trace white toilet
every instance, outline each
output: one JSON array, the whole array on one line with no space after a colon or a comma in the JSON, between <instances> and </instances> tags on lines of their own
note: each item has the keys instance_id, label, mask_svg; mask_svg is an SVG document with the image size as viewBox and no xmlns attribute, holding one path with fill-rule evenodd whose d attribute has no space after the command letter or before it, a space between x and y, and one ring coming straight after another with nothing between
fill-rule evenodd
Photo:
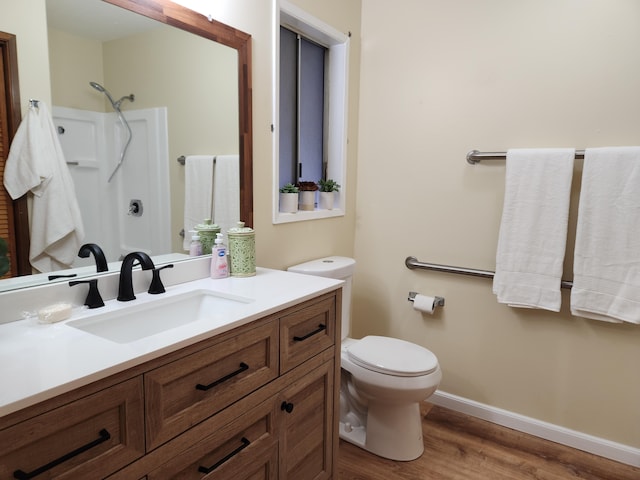
<instances>
[{"instance_id":1,"label":"white toilet","mask_svg":"<svg viewBox=\"0 0 640 480\"><path fill-rule=\"evenodd\" d=\"M340 437L366 450L385 458L404 461L416 459L423 453L422 425L419 403L433 394L441 381L442 375L436 356L428 350L416 344L393 338L377 336L367 336L359 340L349 338L350 324L351 281L355 266L355 260L346 257L332 256L289 267L289 271L344 280L342 309L341 382L340 405Z\"/></svg>"}]
</instances>

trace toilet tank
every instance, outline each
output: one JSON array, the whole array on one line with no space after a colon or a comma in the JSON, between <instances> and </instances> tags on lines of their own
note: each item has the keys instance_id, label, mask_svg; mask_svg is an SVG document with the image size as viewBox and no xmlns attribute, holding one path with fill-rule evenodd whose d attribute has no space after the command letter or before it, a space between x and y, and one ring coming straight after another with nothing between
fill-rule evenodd
<instances>
[{"instance_id":1,"label":"toilet tank","mask_svg":"<svg viewBox=\"0 0 640 480\"><path fill-rule=\"evenodd\" d=\"M349 257L331 256L310 261L289 267L288 271L305 274L344 280L342 300L342 321L341 338L344 339L348 337L350 330L350 319L351 291L352 277L355 270L355 260Z\"/></svg>"}]
</instances>

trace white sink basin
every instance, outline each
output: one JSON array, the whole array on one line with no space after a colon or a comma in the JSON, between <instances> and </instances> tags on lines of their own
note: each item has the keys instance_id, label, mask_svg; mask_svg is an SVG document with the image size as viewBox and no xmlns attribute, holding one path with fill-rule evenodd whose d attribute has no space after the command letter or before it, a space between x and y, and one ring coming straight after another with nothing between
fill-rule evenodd
<instances>
[{"instance_id":1,"label":"white sink basin","mask_svg":"<svg viewBox=\"0 0 640 480\"><path fill-rule=\"evenodd\" d=\"M210 319L218 319L223 315L254 300L248 298L229 296L206 290L196 290L194 291L169 297L162 297L150 302L142 304L133 304L129 307L84 318L67 322L67 325L117 343L129 343L175 328L194 322Z\"/></svg>"}]
</instances>

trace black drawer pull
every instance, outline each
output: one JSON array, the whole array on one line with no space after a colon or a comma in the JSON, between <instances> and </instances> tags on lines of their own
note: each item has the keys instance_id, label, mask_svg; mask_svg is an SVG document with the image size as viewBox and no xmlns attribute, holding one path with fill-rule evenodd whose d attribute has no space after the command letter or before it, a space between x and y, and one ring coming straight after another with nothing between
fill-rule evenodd
<instances>
[{"instance_id":1,"label":"black drawer pull","mask_svg":"<svg viewBox=\"0 0 640 480\"><path fill-rule=\"evenodd\" d=\"M286 412L291 414L294 408L294 404L289 402L283 401L281 405L281 410Z\"/></svg>"},{"instance_id":2,"label":"black drawer pull","mask_svg":"<svg viewBox=\"0 0 640 480\"><path fill-rule=\"evenodd\" d=\"M327 329L326 325L322 324L318 324L318 329L311 332L301 337L295 336L293 338L294 341L303 341L312 336L322 332L323 331Z\"/></svg>"},{"instance_id":3,"label":"black drawer pull","mask_svg":"<svg viewBox=\"0 0 640 480\"><path fill-rule=\"evenodd\" d=\"M250 445L250 441L246 438L242 436L241 442L243 444L231 452L223 458L210 467L199 466L198 472L207 474L211 472L226 462L239 453L248 446Z\"/></svg>"},{"instance_id":4,"label":"black drawer pull","mask_svg":"<svg viewBox=\"0 0 640 480\"><path fill-rule=\"evenodd\" d=\"M245 362L240 362L239 369L207 385L197 384L195 388L199 390L205 391L210 389L232 378L249 369L249 367Z\"/></svg>"},{"instance_id":5,"label":"black drawer pull","mask_svg":"<svg viewBox=\"0 0 640 480\"><path fill-rule=\"evenodd\" d=\"M66 454L55 460L28 473L21 470L14 471L13 475L15 479L22 480L29 480L61 464L70 459L83 453L100 444L109 440L112 437L106 429L102 429L99 433L100 438L97 439Z\"/></svg>"}]
</instances>

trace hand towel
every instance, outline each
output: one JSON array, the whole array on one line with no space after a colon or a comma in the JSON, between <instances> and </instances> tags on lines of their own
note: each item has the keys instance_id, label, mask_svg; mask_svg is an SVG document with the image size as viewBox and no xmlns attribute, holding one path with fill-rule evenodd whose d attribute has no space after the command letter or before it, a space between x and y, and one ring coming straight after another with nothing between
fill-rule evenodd
<instances>
[{"instance_id":1,"label":"hand towel","mask_svg":"<svg viewBox=\"0 0 640 480\"><path fill-rule=\"evenodd\" d=\"M7 160L4 177L4 185L14 200L30 191L34 194L31 215L30 252L30 262L33 268L41 272L47 272L71 267L84 240L84 228L72 178L68 169L56 130L46 104L40 100L38 107L30 107L13 140Z\"/></svg>"},{"instance_id":2,"label":"hand towel","mask_svg":"<svg viewBox=\"0 0 640 480\"><path fill-rule=\"evenodd\" d=\"M586 149L585 154L576 235L574 258L574 277L571 295L571 313L578 316L613 322L625 321L640 324L640 147L611 147L605 148Z\"/></svg>"},{"instance_id":3,"label":"hand towel","mask_svg":"<svg viewBox=\"0 0 640 480\"><path fill-rule=\"evenodd\" d=\"M240 215L239 166L239 155L217 155L214 170L214 222L221 227L222 233L226 235L229 228L236 227L237 222L241 220Z\"/></svg>"},{"instance_id":4,"label":"hand towel","mask_svg":"<svg viewBox=\"0 0 640 480\"><path fill-rule=\"evenodd\" d=\"M559 312L561 304L560 288L565 250L571 187L575 149L514 149L507 152L504 202L496 256L496 270L493 283L493 292L498 296L498 302L517 307L538 308Z\"/></svg>"},{"instance_id":5,"label":"hand towel","mask_svg":"<svg viewBox=\"0 0 640 480\"><path fill-rule=\"evenodd\" d=\"M205 219L212 218L213 185L214 155L188 155L185 160L185 194L184 217L184 231L183 248L188 251L191 241L191 232L197 224L201 224Z\"/></svg>"}]
</instances>

